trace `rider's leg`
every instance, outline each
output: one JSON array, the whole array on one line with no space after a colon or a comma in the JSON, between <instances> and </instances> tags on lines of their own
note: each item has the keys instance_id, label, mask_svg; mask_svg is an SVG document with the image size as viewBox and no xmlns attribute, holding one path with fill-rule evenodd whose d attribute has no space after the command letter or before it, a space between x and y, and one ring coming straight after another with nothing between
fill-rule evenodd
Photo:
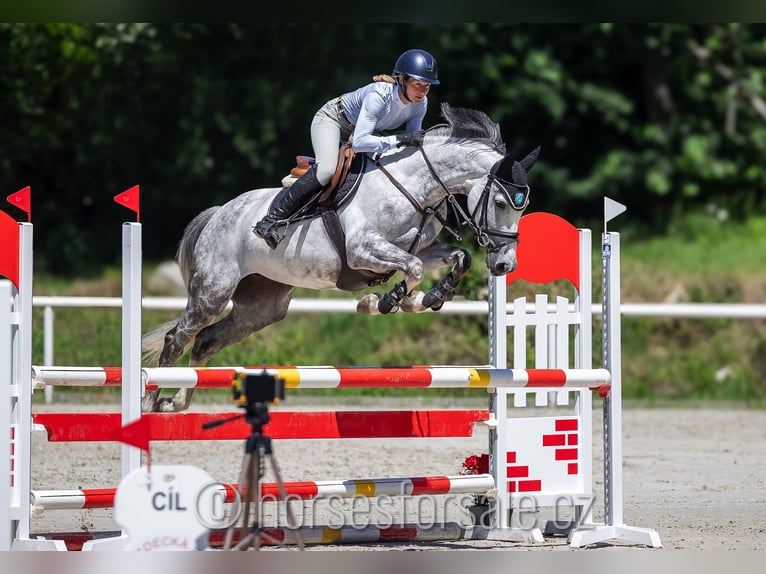
<instances>
[{"instance_id":1,"label":"rider's leg","mask_svg":"<svg viewBox=\"0 0 766 574\"><path fill-rule=\"evenodd\" d=\"M309 170L291 185L282 189L272 203L267 214L253 227L253 232L264 239L273 250L282 239L277 232L277 221L287 218L294 213L316 193L330 182L337 165L339 145L342 134L335 105L335 100L331 100L316 113L311 125L311 135L316 161Z\"/></svg>"},{"instance_id":2,"label":"rider's leg","mask_svg":"<svg viewBox=\"0 0 766 574\"><path fill-rule=\"evenodd\" d=\"M323 187L316 177L316 165L312 165L310 169L291 185L282 189L277 195L270 206L267 214L253 228L254 233L265 240L272 249L276 248L281 239L277 231L277 221L286 219L293 214L303 205L318 191Z\"/></svg>"}]
</instances>

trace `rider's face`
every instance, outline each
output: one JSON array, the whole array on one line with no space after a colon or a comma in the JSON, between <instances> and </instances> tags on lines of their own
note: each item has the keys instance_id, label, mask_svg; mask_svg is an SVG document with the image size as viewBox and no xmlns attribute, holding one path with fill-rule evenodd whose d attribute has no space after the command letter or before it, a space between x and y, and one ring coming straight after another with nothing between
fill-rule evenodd
<instances>
[{"instance_id":1,"label":"rider's face","mask_svg":"<svg viewBox=\"0 0 766 574\"><path fill-rule=\"evenodd\" d=\"M429 83L420 81L413 78L407 78L406 83L407 94L414 103L420 103L425 98L429 91L430 87Z\"/></svg>"}]
</instances>

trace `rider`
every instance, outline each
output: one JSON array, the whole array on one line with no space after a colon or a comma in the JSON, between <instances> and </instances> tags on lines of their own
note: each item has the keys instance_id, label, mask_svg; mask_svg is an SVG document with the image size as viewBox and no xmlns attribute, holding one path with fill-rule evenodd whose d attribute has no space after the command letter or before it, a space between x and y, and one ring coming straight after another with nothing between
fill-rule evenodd
<instances>
[{"instance_id":1,"label":"rider","mask_svg":"<svg viewBox=\"0 0 766 574\"><path fill-rule=\"evenodd\" d=\"M267 214L253 227L253 232L264 240L273 250L282 239L277 232L278 222L291 216L315 194L329 183L337 167L340 143L350 138L353 151L379 153L397 147L421 144L423 139L422 124L427 108L427 95L431 85L439 85L436 59L429 53L420 49L410 49L400 55L393 69L394 76L378 75L373 77L373 82L328 101L315 114L311 124L311 136L315 159L310 169L289 186L282 189L272 202ZM373 133L397 128L406 123L405 132L390 136L380 136Z\"/></svg>"}]
</instances>

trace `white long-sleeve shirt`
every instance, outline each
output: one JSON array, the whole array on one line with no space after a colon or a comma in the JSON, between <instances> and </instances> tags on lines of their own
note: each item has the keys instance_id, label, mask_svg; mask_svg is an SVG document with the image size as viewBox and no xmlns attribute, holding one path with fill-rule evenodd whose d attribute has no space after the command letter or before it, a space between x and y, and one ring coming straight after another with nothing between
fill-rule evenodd
<instances>
[{"instance_id":1,"label":"white long-sleeve shirt","mask_svg":"<svg viewBox=\"0 0 766 574\"><path fill-rule=\"evenodd\" d=\"M417 131L421 129L427 108L427 97L417 104L411 102L403 103L399 95L399 85L381 81L374 82L341 96L341 102L344 113L351 124L355 126L352 138L352 146L355 152L377 153L386 151L397 146L396 136L380 136L373 133L396 129L406 123L405 131Z\"/></svg>"}]
</instances>

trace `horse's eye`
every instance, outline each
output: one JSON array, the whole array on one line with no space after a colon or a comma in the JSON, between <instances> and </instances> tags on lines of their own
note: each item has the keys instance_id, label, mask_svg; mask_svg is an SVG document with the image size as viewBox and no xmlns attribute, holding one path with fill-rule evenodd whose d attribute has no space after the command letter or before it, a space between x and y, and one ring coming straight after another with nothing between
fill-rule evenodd
<instances>
[{"instance_id":1,"label":"horse's eye","mask_svg":"<svg viewBox=\"0 0 766 574\"><path fill-rule=\"evenodd\" d=\"M497 197L494 201L496 208L500 209L504 209L507 207L507 203L504 198Z\"/></svg>"}]
</instances>

